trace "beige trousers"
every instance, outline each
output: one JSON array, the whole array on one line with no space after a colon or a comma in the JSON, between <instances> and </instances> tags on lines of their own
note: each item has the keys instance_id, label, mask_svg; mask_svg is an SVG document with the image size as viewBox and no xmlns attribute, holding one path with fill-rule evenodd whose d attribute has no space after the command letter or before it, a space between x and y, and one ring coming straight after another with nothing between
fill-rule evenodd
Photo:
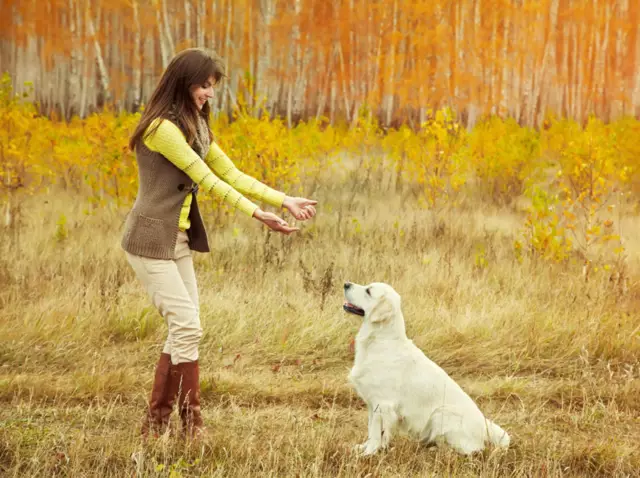
<instances>
[{"instance_id":1,"label":"beige trousers","mask_svg":"<svg viewBox=\"0 0 640 478\"><path fill-rule=\"evenodd\" d=\"M176 247L176 260L170 260L154 259L126 253L127 259L149 295L154 305L165 320L168 328L168 333L163 352L171 355L171 361L174 365L185 362L193 361L198 359L198 346L202 335L202 331L199 315L199 300L196 280L191 252L188 243L188 238L185 232L179 231Z\"/></svg>"}]
</instances>

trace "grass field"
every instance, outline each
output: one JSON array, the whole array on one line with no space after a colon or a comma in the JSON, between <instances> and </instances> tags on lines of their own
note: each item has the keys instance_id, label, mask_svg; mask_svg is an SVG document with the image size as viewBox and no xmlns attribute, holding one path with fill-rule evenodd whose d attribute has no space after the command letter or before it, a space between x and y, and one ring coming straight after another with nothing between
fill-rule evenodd
<instances>
[{"instance_id":1,"label":"grass field","mask_svg":"<svg viewBox=\"0 0 640 478\"><path fill-rule=\"evenodd\" d=\"M135 278L118 244L126 209L103 208L88 216L84 198L61 190L25 199L19 225L0 229L0 475L9 477L234 476L391 476L640 476L640 266L640 219L628 216L621 225L628 253L628 282L623 289L601 273L584 282L579 264L561 266L514 256L513 244L524 221L517 208L468 201L453 209L424 210L409 195L383 194L358 182L357 170L338 181L322 181L313 194L320 201L317 218L292 237L270 235L255 222L243 217L208 216L212 254L196 256L204 334L201 350L201 380L204 416L211 435L201 446L187 447L176 440L157 440L143 446L137 432L166 328ZM397 438L387 452L362 460L349 451L366 436L366 410L347 382L359 319L342 312L342 282L388 281L402 296L408 335L426 354L444 368L512 438L512 446L505 454L490 451L467 459L447 450L424 447L409 438Z\"/></svg>"}]
</instances>

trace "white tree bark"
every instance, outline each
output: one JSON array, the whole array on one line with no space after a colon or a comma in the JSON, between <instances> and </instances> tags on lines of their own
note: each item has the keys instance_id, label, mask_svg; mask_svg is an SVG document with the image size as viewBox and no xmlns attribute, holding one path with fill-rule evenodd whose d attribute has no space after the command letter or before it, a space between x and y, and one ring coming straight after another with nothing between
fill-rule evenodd
<instances>
[{"instance_id":1,"label":"white tree bark","mask_svg":"<svg viewBox=\"0 0 640 478\"><path fill-rule=\"evenodd\" d=\"M578 103L581 103L580 92L581 94L580 69L581 65L579 63L579 46L578 42L579 34L578 27L575 23L572 25L573 37L573 46L572 44L573 60L572 65L573 69L572 73L573 79L573 93L571 117L578 120L581 108Z\"/></svg>"},{"instance_id":2,"label":"white tree bark","mask_svg":"<svg viewBox=\"0 0 640 478\"><path fill-rule=\"evenodd\" d=\"M510 18L511 13L509 9L505 9L504 12L505 17L504 22L502 53L502 74L501 83L500 106L500 115L509 115L510 96L509 98L509 73L510 69L509 60L509 43L510 25L511 27Z\"/></svg>"},{"instance_id":3,"label":"white tree bark","mask_svg":"<svg viewBox=\"0 0 640 478\"><path fill-rule=\"evenodd\" d=\"M88 47L88 43L85 43L84 48L84 56L85 60L83 67L84 71L82 76L81 87L79 114L80 118L84 118L86 113L88 91L89 77L89 64L92 63L88 61L89 56Z\"/></svg>"},{"instance_id":4,"label":"white tree bark","mask_svg":"<svg viewBox=\"0 0 640 478\"><path fill-rule=\"evenodd\" d=\"M569 47L570 27L567 21L563 28L563 51L562 68L560 80L562 85L563 92L562 97L562 108L561 112L563 116L571 116L571 93L570 86L569 55Z\"/></svg>"},{"instance_id":5,"label":"white tree bark","mask_svg":"<svg viewBox=\"0 0 640 478\"><path fill-rule=\"evenodd\" d=\"M142 74L141 69L142 64L141 51L141 33L138 6L138 0L132 0L132 4L134 24L134 35L133 66L133 73L132 104L132 108L137 111L141 103Z\"/></svg>"},{"instance_id":6,"label":"white tree bark","mask_svg":"<svg viewBox=\"0 0 640 478\"><path fill-rule=\"evenodd\" d=\"M481 0L475 0L473 19L473 35L474 39L473 43L474 49L474 55L475 59L472 62L475 72L481 72L482 68L480 57L481 42L480 37L481 31L481 22L482 18L481 13ZM477 85L479 82L476 75L474 75L474 79L471 84L471 90L469 94L470 100L468 105L467 128L469 131L475 127L479 114L480 108L478 104L479 98Z\"/></svg>"},{"instance_id":7,"label":"white tree bark","mask_svg":"<svg viewBox=\"0 0 640 478\"><path fill-rule=\"evenodd\" d=\"M231 53L231 28L233 13L232 6L232 2L228 0L227 5L227 16L226 20L225 41L225 52L224 57L225 69L225 73L228 77L231 74L229 70L230 61ZM222 98L221 109L222 112L228 112L227 106L227 102L229 95L224 94ZM234 94L235 97L235 91Z\"/></svg>"},{"instance_id":8,"label":"white tree bark","mask_svg":"<svg viewBox=\"0 0 640 478\"><path fill-rule=\"evenodd\" d=\"M254 33L253 31L254 27L253 0L248 0L248 15L249 19L248 24L248 39L249 61L250 85L247 101L247 106L255 115L254 106L254 99L256 95L257 82L256 73L256 66L254 56L255 55L254 48Z\"/></svg>"},{"instance_id":9,"label":"white tree bark","mask_svg":"<svg viewBox=\"0 0 640 478\"><path fill-rule=\"evenodd\" d=\"M95 52L95 56L98 68L99 76L105 102L110 102L112 98L111 97L109 71L108 73L102 53L102 49L97 37L90 9L90 4L87 2L86 20L89 34L92 40Z\"/></svg>"},{"instance_id":10,"label":"white tree bark","mask_svg":"<svg viewBox=\"0 0 640 478\"><path fill-rule=\"evenodd\" d=\"M336 77L335 70L331 69L330 74L331 74L330 93L330 123L332 126L335 122L335 109L337 93L337 82Z\"/></svg>"},{"instance_id":11,"label":"white tree bark","mask_svg":"<svg viewBox=\"0 0 640 478\"><path fill-rule=\"evenodd\" d=\"M395 51L396 46L394 41L391 41L388 48L387 57L387 63L385 87L385 91L383 99L383 106L385 114L385 125L388 127L391 123L394 105L395 83L396 62ZM391 32L392 36L395 35L397 29L398 11L398 0L394 0L392 14L392 27Z\"/></svg>"},{"instance_id":12,"label":"white tree bark","mask_svg":"<svg viewBox=\"0 0 640 478\"><path fill-rule=\"evenodd\" d=\"M197 40L197 47L203 47L205 44L205 29L203 23L206 16L206 5L205 0L197 0L196 25L197 30L196 34Z\"/></svg>"},{"instance_id":13,"label":"white tree bark","mask_svg":"<svg viewBox=\"0 0 640 478\"><path fill-rule=\"evenodd\" d=\"M142 75L141 84L141 104L149 97L155 86L154 83L154 73L156 66L156 44L153 32L154 31L148 30L144 32L144 45L143 47L144 55L141 56L140 69Z\"/></svg>"},{"instance_id":14,"label":"white tree bark","mask_svg":"<svg viewBox=\"0 0 640 478\"><path fill-rule=\"evenodd\" d=\"M211 15L214 19L218 20L218 4L217 0L211 0ZM216 32L214 28L210 35L210 48L214 51L217 47L218 43L216 37ZM216 21L216 25L221 22Z\"/></svg>"},{"instance_id":15,"label":"white tree bark","mask_svg":"<svg viewBox=\"0 0 640 478\"><path fill-rule=\"evenodd\" d=\"M153 0L156 16L156 23L158 30L158 39L160 47L161 56L162 62L162 68L164 69L168 66L170 59L169 47L166 39L165 30L162 19L160 11L160 7L158 4L158 0Z\"/></svg>"},{"instance_id":16,"label":"white tree bark","mask_svg":"<svg viewBox=\"0 0 640 478\"><path fill-rule=\"evenodd\" d=\"M498 9L494 7L492 18L492 32L491 36L492 40L492 46L491 48L492 56L489 62L489 67L484 69L489 72L485 75L489 77L488 99L488 103L491 109L491 114L496 114L498 109L497 74L497 67L496 62L499 57L498 44Z\"/></svg>"},{"instance_id":17,"label":"white tree bark","mask_svg":"<svg viewBox=\"0 0 640 478\"><path fill-rule=\"evenodd\" d=\"M192 21L192 8L190 0L184 0L185 21L184 30L184 39L187 45L191 45L192 41L191 25Z\"/></svg>"},{"instance_id":18,"label":"white tree bark","mask_svg":"<svg viewBox=\"0 0 640 478\"><path fill-rule=\"evenodd\" d=\"M624 62L627 58L627 49L628 39L627 30L622 28L616 28L616 50L614 72L615 81L613 87L614 97L611 102L611 119L615 120L625 113L625 97L623 71L623 66ZM628 0L617 0L617 12L616 19L618 24L622 24L627 19L629 7Z\"/></svg>"},{"instance_id":19,"label":"white tree bark","mask_svg":"<svg viewBox=\"0 0 640 478\"><path fill-rule=\"evenodd\" d=\"M337 47L338 49L338 55L340 64L340 68L342 80L342 89L343 97L345 108L345 114L347 122L350 121L351 117L350 105L351 103L347 87L347 75L341 43L338 43Z\"/></svg>"},{"instance_id":20,"label":"white tree bark","mask_svg":"<svg viewBox=\"0 0 640 478\"><path fill-rule=\"evenodd\" d=\"M461 84L459 72L462 72L466 70L465 59L465 55L466 47L462 45L465 38L465 22L468 16L468 6L467 2L460 2L462 3L457 5L457 19L455 43L456 47L454 53L457 56L456 61L456 78L454 90L454 97L458 105L462 97L460 97L462 84Z\"/></svg>"},{"instance_id":21,"label":"white tree bark","mask_svg":"<svg viewBox=\"0 0 640 478\"><path fill-rule=\"evenodd\" d=\"M598 77L596 87L596 98L599 103L604 103L604 95L607 71L607 64L606 60L608 51L609 37L609 28L611 16L611 8L609 4L605 4L605 19L604 17L605 25L604 32L601 36L599 28L597 31L596 36L596 43L598 47L595 65L595 70L598 74ZM604 110L600 112L604 115ZM578 84L581 85L582 81Z\"/></svg>"},{"instance_id":22,"label":"white tree bark","mask_svg":"<svg viewBox=\"0 0 640 478\"><path fill-rule=\"evenodd\" d=\"M259 46L259 55L257 64L256 93L259 103L266 102L266 109L270 111L274 100L271 96L269 77L269 73L272 65L272 46L270 30L273 19L275 15L275 0L260 0L260 11L261 21L258 28ZM254 113L256 116L260 114L259 108L255 108Z\"/></svg>"},{"instance_id":23,"label":"white tree bark","mask_svg":"<svg viewBox=\"0 0 640 478\"><path fill-rule=\"evenodd\" d=\"M636 33L636 49L634 74L635 80L635 84L633 88L633 97L632 104L634 115L638 118L640 118L640 21L637 26Z\"/></svg>"},{"instance_id":24,"label":"white tree bark","mask_svg":"<svg viewBox=\"0 0 640 478\"><path fill-rule=\"evenodd\" d=\"M286 114L288 126L292 127L294 103L294 90L296 89L301 71L300 58L300 52L301 48L300 43L301 39L300 24L301 0L294 0L293 11L294 9L294 17L291 35L291 41L289 49L287 71L290 72L296 71L295 79L289 79L287 87L287 99ZM296 98L297 100L297 91Z\"/></svg>"},{"instance_id":25,"label":"white tree bark","mask_svg":"<svg viewBox=\"0 0 640 478\"><path fill-rule=\"evenodd\" d=\"M164 32L166 40L167 52L170 60L175 53L175 45L172 34L169 19L167 8L167 4L166 0L161 0L163 18Z\"/></svg>"},{"instance_id":26,"label":"white tree bark","mask_svg":"<svg viewBox=\"0 0 640 478\"><path fill-rule=\"evenodd\" d=\"M549 15L549 35L545 40L543 32L541 32L541 39L544 43L544 50L540 69L536 68L534 91L533 92L533 102L534 108L530 109L527 124L532 125L539 124L540 116L535 113L544 114L544 103L537 113L534 106L539 104L542 94L542 88L547 85L547 92L548 87L551 83L553 77L546 74L551 70L555 68L555 48L557 19L559 4L559 0L551 0Z\"/></svg>"},{"instance_id":27,"label":"white tree bark","mask_svg":"<svg viewBox=\"0 0 640 478\"><path fill-rule=\"evenodd\" d=\"M294 28L294 36L296 39L296 51L295 55L296 59L296 71L297 71L293 97L293 104L292 109L294 117L298 118L302 115L305 107L305 95L307 87L307 68L311 61L312 53L308 51L303 52L301 42L300 23L301 21L300 16L302 12L302 0L295 0L295 11L297 19Z\"/></svg>"},{"instance_id":28,"label":"white tree bark","mask_svg":"<svg viewBox=\"0 0 640 478\"><path fill-rule=\"evenodd\" d=\"M356 63L355 59L357 54L357 48L358 38L356 34L356 26L354 23L354 0L349 0L349 23L350 27L349 38L350 45L349 66L349 87L350 97L355 101L357 95L355 79L356 77Z\"/></svg>"},{"instance_id":29,"label":"white tree bark","mask_svg":"<svg viewBox=\"0 0 640 478\"><path fill-rule=\"evenodd\" d=\"M66 118L70 118L72 114L77 113L79 104L80 81L79 76L79 66L81 54L78 50L80 43L79 26L75 17L75 7L74 0L68 0L68 17L69 33L72 43L72 48L70 53L68 75L68 86L64 110Z\"/></svg>"}]
</instances>

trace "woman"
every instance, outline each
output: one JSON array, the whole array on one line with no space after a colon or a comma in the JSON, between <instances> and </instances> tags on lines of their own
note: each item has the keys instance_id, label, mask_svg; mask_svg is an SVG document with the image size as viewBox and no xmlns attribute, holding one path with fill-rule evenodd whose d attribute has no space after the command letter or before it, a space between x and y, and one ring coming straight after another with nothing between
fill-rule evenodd
<instances>
[{"instance_id":1,"label":"woman","mask_svg":"<svg viewBox=\"0 0 640 478\"><path fill-rule=\"evenodd\" d=\"M126 222L122 242L128 261L168 325L168 335L157 366L149 404L142 428L144 437L151 431L156 435L164 431L176 402L184 433L190 437L204 430L200 409L198 347L202 332L199 316L199 298L191 251L209 252L208 240L196 199L197 189L204 190L276 231L287 234L298 230L273 213L263 211L246 196L289 210L296 219L305 220L314 217L316 201L285 195L240 172L213 141L209 125L209 99L213 97L214 86L224 77L221 61L203 49L187 49L176 55L168 66L150 99L128 144L136 153L139 178L138 195Z\"/></svg>"}]
</instances>

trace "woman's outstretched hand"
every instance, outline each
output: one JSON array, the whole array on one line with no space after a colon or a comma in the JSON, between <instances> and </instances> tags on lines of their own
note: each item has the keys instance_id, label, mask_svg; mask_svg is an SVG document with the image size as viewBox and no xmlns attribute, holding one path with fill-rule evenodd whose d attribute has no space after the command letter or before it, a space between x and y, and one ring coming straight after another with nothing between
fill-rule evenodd
<instances>
[{"instance_id":1,"label":"woman's outstretched hand","mask_svg":"<svg viewBox=\"0 0 640 478\"><path fill-rule=\"evenodd\" d=\"M286 196L283 205L297 220L305 220L310 219L315 216L316 212L315 206L317 201L299 197L294 197Z\"/></svg>"},{"instance_id":2,"label":"woman's outstretched hand","mask_svg":"<svg viewBox=\"0 0 640 478\"><path fill-rule=\"evenodd\" d=\"M270 212L266 212L260 209L256 209L252 216L264 224L272 230L286 234L290 234L291 233L299 230L299 228L289 226L286 221L275 214Z\"/></svg>"}]
</instances>

